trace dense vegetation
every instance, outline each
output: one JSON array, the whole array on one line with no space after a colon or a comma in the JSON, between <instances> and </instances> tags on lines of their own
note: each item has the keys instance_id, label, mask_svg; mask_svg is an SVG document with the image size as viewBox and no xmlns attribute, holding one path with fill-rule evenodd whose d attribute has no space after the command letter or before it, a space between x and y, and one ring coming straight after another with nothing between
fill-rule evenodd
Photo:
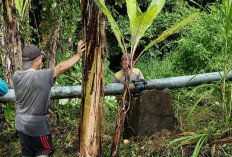
<instances>
[{"instance_id":1,"label":"dense vegetation","mask_svg":"<svg viewBox=\"0 0 232 157\"><path fill-rule=\"evenodd\" d=\"M215 0L206 1L200 0L195 1L173 0L167 0L165 6L146 33L144 38L142 38L138 47L138 51L144 48L152 39L156 38L165 30L177 22L200 9L201 12L197 19L161 43L153 47L141 57L136 67L142 70L146 80L219 71L224 71L226 65L227 71L231 70L231 61L230 63L232 49L231 40L227 50L225 47L226 35L231 39L232 33L231 26L229 31L225 31L230 27L226 25L226 20L230 20L230 26L232 21L223 14L223 4ZM121 147L121 156L196 156L198 151L201 156L232 156L231 121L231 86L230 81L223 85L223 75L222 80L214 84L171 90L172 97L175 115L178 120L178 124L176 132L163 130L150 137L139 137L123 141ZM65 0L63 1L48 0L37 1L33 0L29 15L30 26L26 25L24 21L19 18L22 40L24 43L29 42L33 43L43 48L42 37L50 34L52 30L57 24L61 24L61 31L56 60L59 62L68 58L74 54L76 50L76 45L81 36L80 1ZM63 99L53 101L49 115L54 139L53 143L56 151L54 156L76 156L78 151L78 123L80 116L80 99ZM13 118L15 114L13 104L2 104L5 115L6 122L0 138L0 156L18 156L20 148L19 140L15 134L14 123ZM109 156L109 154L118 108L115 96L105 96L105 109L104 132L102 137L103 143L103 148L105 156ZM107 32L108 52L105 58L105 84L111 83L115 72L120 69L120 63L121 51L110 28L109 24L107 24ZM126 12L125 4L121 1L112 1L106 2L123 33L126 43L130 43L130 38L128 30L129 21ZM70 70L57 78L57 86L80 85L82 81L81 62L79 62ZM137 0L142 10L149 5L150 0L145 2L141 0ZM0 35L3 33L2 24L0 24ZM0 77L2 77L2 72L0 72Z\"/></svg>"}]
</instances>

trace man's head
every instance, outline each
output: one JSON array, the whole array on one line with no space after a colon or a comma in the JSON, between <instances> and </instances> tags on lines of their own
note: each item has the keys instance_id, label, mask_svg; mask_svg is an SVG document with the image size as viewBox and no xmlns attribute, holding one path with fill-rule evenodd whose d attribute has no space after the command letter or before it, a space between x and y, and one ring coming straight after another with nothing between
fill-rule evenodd
<instances>
[{"instance_id":1,"label":"man's head","mask_svg":"<svg viewBox=\"0 0 232 157\"><path fill-rule=\"evenodd\" d=\"M131 56L130 54L129 54L123 54L121 58L121 62L123 70L128 70L126 69L130 68Z\"/></svg>"},{"instance_id":2,"label":"man's head","mask_svg":"<svg viewBox=\"0 0 232 157\"><path fill-rule=\"evenodd\" d=\"M29 46L24 47L22 55L23 63L23 67L22 65L23 70L25 70L29 69L33 67L33 68L40 69L42 65L42 60L41 53L40 49L33 45L29 45Z\"/></svg>"}]
</instances>

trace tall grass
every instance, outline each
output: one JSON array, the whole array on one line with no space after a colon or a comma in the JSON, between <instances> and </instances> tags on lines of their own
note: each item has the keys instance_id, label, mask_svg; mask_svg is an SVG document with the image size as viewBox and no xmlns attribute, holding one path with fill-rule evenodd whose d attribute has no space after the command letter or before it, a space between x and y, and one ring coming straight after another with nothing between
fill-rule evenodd
<instances>
[{"instance_id":1,"label":"tall grass","mask_svg":"<svg viewBox=\"0 0 232 157\"><path fill-rule=\"evenodd\" d=\"M231 113L232 103L231 105L232 94L232 90L230 90L230 92L231 94L227 93L226 92L226 76L228 73L230 69L228 66L228 63L231 58L232 50L232 42L231 44L232 36L232 0L222 0L222 4L219 8L221 14L223 19L223 24L222 28L219 28L221 31L224 46L223 47L222 54L224 59L223 66L224 70L223 79L223 109L225 112L225 126L228 127L230 126L231 120L230 115L231 117ZM230 89L232 89L232 84L230 84Z\"/></svg>"},{"instance_id":2,"label":"tall grass","mask_svg":"<svg viewBox=\"0 0 232 157\"><path fill-rule=\"evenodd\" d=\"M220 106L223 114L221 118L223 122L224 127L222 129L226 132L231 129L231 124L232 120L231 116L232 106L232 83L227 83L226 77L231 69L229 65L230 60L232 56L232 4L232 0L222 0L222 3L216 5L219 11L218 13L218 17L222 18L222 25L218 25L215 23L220 31L222 40L223 40L222 51L221 55L223 59L222 66L224 73L222 73L222 77L221 81L217 82L217 84L211 85L202 85L196 88L191 92L197 92L195 91L201 88L206 90L207 88L207 92L199 94L201 95L192 108L189 113L187 117L187 125L189 125L190 121L193 117L193 113L197 106L200 101L204 98L210 95L215 92L219 93L217 98L219 102L217 102ZM214 127L214 131L210 132L211 129L206 125L205 132L194 135L184 137L173 140L169 145L174 146L174 150L177 150L181 146L187 144L196 144L192 157L198 157L201 147L208 141L220 137L217 131L218 128Z\"/></svg>"}]
</instances>

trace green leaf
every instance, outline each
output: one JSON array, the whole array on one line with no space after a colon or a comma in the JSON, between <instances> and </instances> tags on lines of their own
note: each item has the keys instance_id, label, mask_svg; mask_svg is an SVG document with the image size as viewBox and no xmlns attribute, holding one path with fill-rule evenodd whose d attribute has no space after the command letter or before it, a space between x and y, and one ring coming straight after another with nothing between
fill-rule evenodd
<instances>
[{"instance_id":1,"label":"green leaf","mask_svg":"<svg viewBox=\"0 0 232 157\"><path fill-rule=\"evenodd\" d=\"M160 11L161 11L165 3L165 0L153 0L149 6L147 10L147 11L151 10L154 5L157 4L158 6L157 10L158 9L157 15Z\"/></svg>"},{"instance_id":2,"label":"green leaf","mask_svg":"<svg viewBox=\"0 0 232 157\"><path fill-rule=\"evenodd\" d=\"M72 140L71 139L71 133L69 131L68 133L65 140L68 141Z\"/></svg>"},{"instance_id":3,"label":"green leaf","mask_svg":"<svg viewBox=\"0 0 232 157\"><path fill-rule=\"evenodd\" d=\"M142 13L138 5L136 0L126 0L127 12L128 15L130 20L130 26L132 29L132 24L133 20L142 14Z\"/></svg>"},{"instance_id":4,"label":"green leaf","mask_svg":"<svg viewBox=\"0 0 232 157\"><path fill-rule=\"evenodd\" d=\"M23 7L22 11L22 15L23 21L29 13L30 6L31 4L31 0L26 0Z\"/></svg>"},{"instance_id":5,"label":"green leaf","mask_svg":"<svg viewBox=\"0 0 232 157\"><path fill-rule=\"evenodd\" d=\"M5 118L8 123L11 123L13 119L15 116L15 109L13 105L11 104L7 104L2 108L4 108L4 112Z\"/></svg>"},{"instance_id":6,"label":"green leaf","mask_svg":"<svg viewBox=\"0 0 232 157\"><path fill-rule=\"evenodd\" d=\"M205 142L207 140L207 136L204 134L202 134L202 135L198 141L196 146L195 147L192 157L198 157L198 155L202 146Z\"/></svg>"},{"instance_id":7,"label":"green leaf","mask_svg":"<svg viewBox=\"0 0 232 157\"><path fill-rule=\"evenodd\" d=\"M156 17L163 7L165 2L165 0L153 0L150 5L146 12L142 14L133 20L131 29L132 39L131 43L132 45L132 51L131 49L132 59L134 54L140 39L141 39L146 31L151 25L155 17Z\"/></svg>"},{"instance_id":8,"label":"green leaf","mask_svg":"<svg viewBox=\"0 0 232 157\"><path fill-rule=\"evenodd\" d=\"M207 136L209 135L205 134L201 134L197 135L192 135L184 137L179 138L172 141L167 145L169 146L173 145L174 147L174 151L175 151L180 147L185 144L190 143L195 143L195 140L199 140L198 141L196 146L192 157L198 157L195 155L199 154L200 149L207 139Z\"/></svg>"},{"instance_id":9,"label":"green leaf","mask_svg":"<svg viewBox=\"0 0 232 157\"><path fill-rule=\"evenodd\" d=\"M15 5L20 15L21 17L22 15L23 1L24 0L15 0Z\"/></svg>"},{"instance_id":10,"label":"green leaf","mask_svg":"<svg viewBox=\"0 0 232 157\"><path fill-rule=\"evenodd\" d=\"M168 37L169 36L175 33L186 25L194 19L199 15L199 12L197 12L186 18L180 22L176 24L172 27L163 32L158 38L151 42L146 46L142 52L142 53L146 51L151 47L156 44L162 41Z\"/></svg>"},{"instance_id":11,"label":"green leaf","mask_svg":"<svg viewBox=\"0 0 232 157\"><path fill-rule=\"evenodd\" d=\"M232 0L229 1L229 0L228 1L228 7L227 5L228 13L228 21L229 33L231 31L231 27L232 13Z\"/></svg>"},{"instance_id":12,"label":"green leaf","mask_svg":"<svg viewBox=\"0 0 232 157\"><path fill-rule=\"evenodd\" d=\"M104 3L100 0L94 0L94 1L98 7L101 11L103 13L106 15L110 23L112 29L115 35L117 40L118 40L119 45L121 48L123 53L125 53L125 47L123 43L123 39L124 40L122 35L117 25L110 12L106 7Z\"/></svg>"},{"instance_id":13,"label":"green leaf","mask_svg":"<svg viewBox=\"0 0 232 157\"><path fill-rule=\"evenodd\" d=\"M139 16L133 20L132 25L131 31L132 37L131 42L132 48L131 52L132 56L133 59L133 56L139 41L143 36L146 30L149 28L157 14L157 5L154 5L152 9L151 10L144 13Z\"/></svg>"},{"instance_id":14,"label":"green leaf","mask_svg":"<svg viewBox=\"0 0 232 157\"><path fill-rule=\"evenodd\" d=\"M173 34L182 28L194 19L199 15L199 12L197 12L186 18L180 22L176 24L172 27L163 32L158 38L148 44L134 61L132 66L134 66L139 58L140 58L142 54L154 45L155 45L160 42L167 38L169 36Z\"/></svg>"}]
</instances>

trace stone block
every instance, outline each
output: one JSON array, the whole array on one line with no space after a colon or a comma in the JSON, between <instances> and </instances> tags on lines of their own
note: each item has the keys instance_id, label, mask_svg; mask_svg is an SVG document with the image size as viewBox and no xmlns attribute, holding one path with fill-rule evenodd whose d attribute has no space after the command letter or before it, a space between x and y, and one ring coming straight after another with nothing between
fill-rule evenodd
<instances>
[{"instance_id":1,"label":"stone block","mask_svg":"<svg viewBox=\"0 0 232 157\"><path fill-rule=\"evenodd\" d=\"M172 130L174 130L176 125L177 121L175 117L170 93L168 89L163 90L159 90L153 89L155 90L148 90L142 91L139 97L132 97L129 111L128 111L125 119L123 136L126 140L133 136L150 136L163 129Z\"/></svg>"}]
</instances>

